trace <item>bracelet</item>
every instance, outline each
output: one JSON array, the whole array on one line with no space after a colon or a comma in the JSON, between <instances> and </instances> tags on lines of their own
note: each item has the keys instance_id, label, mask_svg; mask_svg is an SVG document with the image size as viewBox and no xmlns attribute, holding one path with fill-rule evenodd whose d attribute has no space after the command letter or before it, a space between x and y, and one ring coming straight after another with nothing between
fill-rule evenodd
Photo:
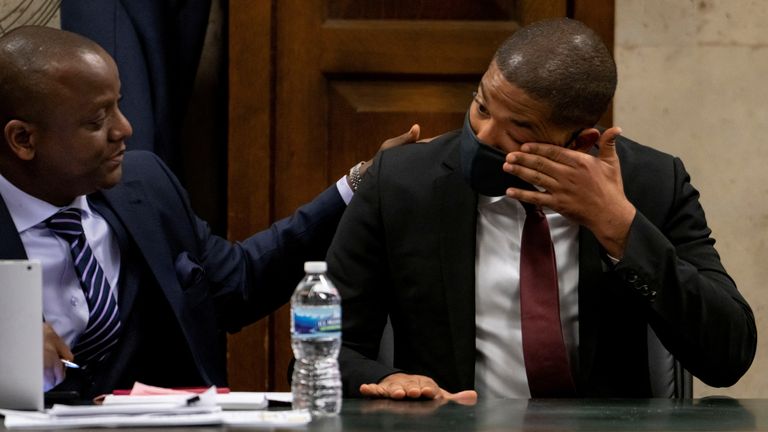
<instances>
[{"instance_id":1,"label":"bracelet","mask_svg":"<svg viewBox=\"0 0 768 432\"><path fill-rule=\"evenodd\" d=\"M348 177L349 177L349 181L352 191L356 192L362 180L362 178L360 174L360 170L361 166L365 163L365 161L361 161L350 169Z\"/></svg>"}]
</instances>

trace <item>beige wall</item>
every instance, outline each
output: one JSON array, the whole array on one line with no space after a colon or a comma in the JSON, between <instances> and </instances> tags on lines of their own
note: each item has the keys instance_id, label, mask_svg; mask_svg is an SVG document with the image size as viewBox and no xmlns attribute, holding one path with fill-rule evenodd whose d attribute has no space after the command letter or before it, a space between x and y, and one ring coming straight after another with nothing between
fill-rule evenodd
<instances>
[{"instance_id":1,"label":"beige wall","mask_svg":"<svg viewBox=\"0 0 768 432\"><path fill-rule=\"evenodd\" d=\"M60 26L59 0L29 0L25 1L13 0L0 0L0 35L13 28L23 25L44 25L59 28Z\"/></svg>"},{"instance_id":2,"label":"beige wall","mask_svg":"<svg viewBox=\"0 0 768 432\"><path fill-rule=\"evenodd\" d=\"M768 279L768 141L765 137L768 129L768 3L762 0L616 0L615 54L619 71L619 86L615 102L615 123L624 128L624 135L682 158L697 187L724 264L755 312L760 337L757 355L752 368L738 384L728 389L718 389L696 382L694 389L696 396L723 394L739 397L768 397L768 353L765 341L767 322L764 315L768 302L768 291L763 286Z\"/></svg>"}]
</instances>

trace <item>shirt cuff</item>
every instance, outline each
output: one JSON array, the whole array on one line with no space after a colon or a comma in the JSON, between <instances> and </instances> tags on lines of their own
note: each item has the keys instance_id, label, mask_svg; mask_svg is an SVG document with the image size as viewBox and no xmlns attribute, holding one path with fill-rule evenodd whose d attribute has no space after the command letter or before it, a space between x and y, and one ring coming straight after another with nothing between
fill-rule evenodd
<instances>
[{"instance_id":1,"label":"shirt cuff","mask_svg":"<svg viewBox=\"0 0 768 432\"><path fill-rule=\"evenodd\" d=\"M336 187L342 198L344 202L348 205L354 195L354 193L349 185L347 180L347 176L342 176L336 183Z\"/></svg>"}]
</instances>

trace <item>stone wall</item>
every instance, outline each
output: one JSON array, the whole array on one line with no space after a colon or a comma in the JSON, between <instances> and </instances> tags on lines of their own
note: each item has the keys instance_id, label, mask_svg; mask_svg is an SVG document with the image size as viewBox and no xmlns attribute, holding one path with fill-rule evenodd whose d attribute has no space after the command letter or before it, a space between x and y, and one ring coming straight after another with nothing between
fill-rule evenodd
<instances>
[{"instance_id":1,"label":"stone wall","mask_svg":"<svg viewBox=\"0 0 768 432\"><path fill-rule=\"evenodd\" d=\"M768 37L768 4L760 0L616 0L615 54L619 72L619 86L614 106L614 122L623 128L626 136L682 158L697 188L724 264L755 312L760 337L757 357L750 371L737 385L728 389L713 389L697 381L693 387L696 396L724 394L736 397L768 397L768 353L766 349L767 321L763 318L768 302L768 292L763 285L768 279L768 153L764 136L768 125Z\"/></svg>"}]
</instances>

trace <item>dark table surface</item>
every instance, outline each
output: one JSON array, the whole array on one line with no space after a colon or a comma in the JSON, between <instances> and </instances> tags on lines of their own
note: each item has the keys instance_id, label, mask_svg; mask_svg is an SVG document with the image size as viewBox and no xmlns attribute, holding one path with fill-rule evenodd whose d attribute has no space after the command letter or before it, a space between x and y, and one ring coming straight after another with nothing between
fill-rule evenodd
<instances>
[{"instance_id":1,"label":"dark table surface","mask_svg":"<svg viewBox=\"0 0 768 432\"><path fill-rule=\"evenodd\" d=\"M439 407L427 402L360 401L345 400L342 414L339 418L314 420L307 429L311 431L331 431L342 430L346 432L363 431L507 431L731 431L768 430L768 399L737 400L722 398L711 398L683 401L660 399L638 400L482 400L474 406L447 404Z\"/></svg>"},{"instance_id":2,"label":"dark table surface","mask_svg":"<svg viewBox=\"0 0 768 432\"><path fill-rule=\"evenodd\" d=\"M683 401L660 399L632 400L482 400L472 407L449 403L441 406L430 402L405 402L362 400L344 400L342 413L338 417L315 419L306 427L297 430L358 432L369 431L492 431L496 432L511 431L739 431L768 430L768 399L749 399L708 398ZM128 428L120 430L146 432L155 430L170 431L188 430L203 431L225 431L224 427L182 428ZM229 428L234 431L244 431L248 428ZM279 431L290 429L276 428L270 430Z\"/></svg>"}]
</instances>

